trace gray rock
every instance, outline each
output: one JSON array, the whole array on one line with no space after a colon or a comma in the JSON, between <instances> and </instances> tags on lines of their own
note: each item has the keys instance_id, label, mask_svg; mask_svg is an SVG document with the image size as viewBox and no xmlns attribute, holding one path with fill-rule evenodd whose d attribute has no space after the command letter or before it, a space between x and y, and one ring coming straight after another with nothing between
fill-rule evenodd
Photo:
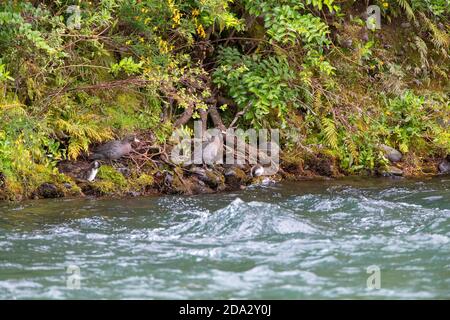
<instances>
[{"instance_id":1,"label":"gray rock","mask_svg":"<svg viewBox=\"0 0 450 320\"><path fill-rule=\"evenodd\" d=\"M164 179L164 185L167 187L171 187L173 182L173 174L169 172L165 172Z\"/></svg>"},{"instance_id":2,"label":"gray rock","mask_svg":"<svg viewBox=\"0 0 450 320\"><path fill-rule=\"evenodd\" d=\"M196 177L207 185L212 188L215 188L224 183L224 179L223 175L219 172L218 172L211 170L207 170L197 167L191 168L191 172L195 174Z\"/></svg>"},{"instance_id":3,"label":"gray rock","mask_svg":"<svg viewBox=\"0 0 450 320\"><path fill-rule=\"evenodd\" d=\"M128 196L133 197L137 197L143 195L139 192L133 191L131 191L127 193Z\"/></svg>"},{"instance_id":4,"label":"gray rock","mask_svg":"<svg viewBox=\"0 0 450 320\"><path fill-rule=\"evenodd\" d=\"M43 183L43 184L39 186L36 192L39 197L46 198L54 198L63 197L64 193L60 190L53 184L49 183Z\"/></svg>"},{"instance_id":5,"label":"gray rock","mask_svg":"<svg viewBox=\"0 0 450 320\"><path fill-rule=\"evenodd\" d=\"M383 144L381 145L380 146L381 150L383 150L385 156L391 163L395 163L401 161L402 157L402 154L397 150L393 148Z\"/></svg>"},{"instance_id":6,"label":"gray rock","mask_svg":"<svg viewBox=\"0 0 450 320\"><path fill-rule=\"evenodd\" d=\"M194 194L207 194L214 193L214 190L212 189L208 186L202 181L195 177L193 177L192 181L193 183L192 190Z\"/></svg>"},{"instance_id":7,"label":"gray rock","mask_svg":"<svg viewBox=\"0 0 450 320\"><path fill-rule=\"evenodd\" d=\"M225 172L225 183L232 188L240 188L240 186L245 185L249 180L249 179L244 171L238 166L234 166L230 168Z\"/></svg>"},{"instance_id":8,"label":"gray rock","mask_svg":"<svg viewBox=\"0 0 450 320\"><path fill-rule=\"evenodd\" d=\"M389 166L381 170L381 175L386 177L399 176L403 176L403 171L400 169L394 166Z\"/></svg>"}]
</instances>

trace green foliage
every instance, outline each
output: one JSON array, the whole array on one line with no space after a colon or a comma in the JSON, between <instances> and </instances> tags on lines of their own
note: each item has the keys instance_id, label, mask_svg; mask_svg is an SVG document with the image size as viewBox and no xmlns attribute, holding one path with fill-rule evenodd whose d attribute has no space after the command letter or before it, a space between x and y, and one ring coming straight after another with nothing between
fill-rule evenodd
<instances>
[{"instance_id":1,"label":"green foliage","mask_svg":"<svg viewBox=\"0 0 450 320\"><path fill-rule=\"evenodd\" d=\"M10 76L10 72L6 70L6 66L5 65L0 63L0 83L3 82L9 81L13 81L15 79Z\"/></svg>"},{"instance_id":2,"label":"green foliage","mask_svg":"<svg viewBox=\"0 0 450 320\"><path fill-rule=\"evenodd\" d=\"M47 115L49 126L56 132L60 132L69 137L67 152L67 157L70 159L75 159L83 152L87 152L91 142L100 142L112 138L113 136L111 129L102 127L100 124L100 117L94 114L86 112L85 110L77 110L77 108L71 105L64 105L66 106L52 108Z\"/></svg>"},{"instance_id":3,"label":"green foliage","mask_svg":"<svg viewBox=\"0 0 450 320\"><path fill-rule=\"evenodd\" d=\"M324 6L325 5L328 9L331 12L340 10L338 6L333 4L334 2L334 0L306 0L306 2L309 6L310 4L312 5L320 10L322 10Z\"/></svg>"},{"instance_id":4,"label":"green foliage","mask_svg":"<svg viewBox=\"0 0 450 320\"><path fill-rule=\"evenodd\" d=\"M35 120L29 117L22 105L16 101L0 102L0 171L6 179L6 198L19 198L23 195L28 197L42 183L50 181L62 182L66 179L56 171L55 167L58 160L62 160L64 156L57 141L48 137L48 130L44 123Z\"/></svg>"},{"instance_id":5,"label":"green foliage","mask_svg":"<svg viewBox=\"0 0 450 320\"><path fill-rule=\"evenodd\" d=\"M361 19L351 19L359 2L324 0L138 0L56 1L6 0L0 2L0 191L2 198L17 194L29 196L41 183L66 181L56 170L56 163L63 159L76 160L93 144L140 130L146 137L155 136L154 144L166 144L173 131L173 124L186 114L192 119L198 118L223 96L232 100L228 105L217 105L226 126L236 117L238 126L278 127L298 130L295 139L284 134L286 145L307 152L322 153L339 160L342 171L353 173L374 169L386 163L378 148L379 143L386 143L419 158L442 156L450 151L448 126L449 96L441 93L448 85L450 36L448 26L450 11L447 0L411 0L375 1L383 9L383 29L364 37L365 22ZM129 181L109 167L102 168L97 185L105 193L132 188L143 190L151 184L151 176L135 171ZM66 9L78 3L81 12L79 29L68 26L74 14ZM352 40L343 51L334 43L342 34ZM410 23L410 27L394 30L389 20ZM187 132L191 130L190 121L178 125Z\"/></svg>"},{"instance_id":6,"label":"green foliage","mask_svg":"<svg viewBox=\"0 0 450 320\"><path fill-rule=\"evenodd\" d=\"M323 46L331 44L327 37L329 33L328 26L322 22L320 18L316 17L311 14L301 14L292 7L285 5L286 6L276 7L272 11L265 15L265 26L267 29L267 34L273 39L281 43L285 44L287 43L296 44L299 37L302 40L306 48L317 48L320 50Z\"/></svg>"},{"instance_id":7,"label":"green foliage","mask_svg":"<svg viewBox=\"0 0 450 320\"><path fill-rule=\"evenodd\" d=\"M54 47L53 49L43 37L40 31L33 29L32 25L24 20L20 13L8 11L0 12L0 36L3 43L10 41L17 40L26 42L27 41L39 49L45 50L48 54L54 54L56 51ZM22 9L30 9L30 6L25 5Z\"/></svg>"},{"instance_id":8,"label":"green foliage","mask_svg":"<svg viewBox=\"0 0 450 320\"><path fill-rule=\"evenodd\" d=\"M254 125L260 126L264 120L270 121L269 115L276 116L272 123L283 122L290 106L295 107L298 93L290 83L295 79L295 73L290 68L286 58L279 56L272 56L264 58L259 55L248 56L240 54L238 50L230 48L224 48L219 55L219 66L213 75L214 82L221 88L226 88L229 94L238 105L241 110L245 111L245 119Z\"/></svg>"},{"instance_id":9,"label":"green foliage","mask_svg":"<svg viewBox=\"0 0 450 320\"><path fill-rule=\"evenodd\" d=\"M420 151L426 151L433 148L439 140L438 147L442 148L445 152L450 152L449 128L439 124L439 119L446 121L449 119L449 104L433 101L432 97L428 97L427 101L424 96L417 96L409 91L401 96L385 100L386 107L385 112L381 117L379 126L380 132L388 142L398 147L401 152L406 153L413 149Z\"/></svg>"},{"instance_id":10,"label":"green foliage","mask_svg":"<svg viewBox=\"0 0 450 320\"><path fill-rule=\"evenodd\" d=\"M131 57L127 57L122 59L119 63L115 63L111 65L111 73L117 76L121 70L122 71L124 72L128 75L136 74L140 72L142 68L142 66L144 62L142 61L138 63L135 63Z\"/></svg>"},{"instance_id":11,"label":"green foliage","mask_svg":"<svg viewBox=\"0 0 450 320\"><path fill-rule=\"evenodd\" d=\"M129 184L126 178L120 173L112 167L107 165L102 165L98 172L96 181L94 182L94 186L96 190L103 194L115 194L127 191L129 188Z\"/></svg>"},{"instance_id":12,"label":"green foliage","mask_svg":"<svg viewBox=\"0 0 450 320\"><path fill-rule=\"evenodd\" d=\"M140 190L138 191L143 192L147 189L152 187L154 183L154 179L153 176L146 174L142 174L137 177L137 178L133 180L133 188L136 190Z\"/></svg>"},{"instance_id":13,"label":"green foliage","mask_svg":"<svg viewBox=\"0 0 450 320\"><path fill-rule=\"evenodd\" d=\"M379 149L380 143L391 145L399 150L404 154L410 153L423 155L444 154L450 152L450 128L444 124L450 122L450 104L445 98L418 96L408 90L402 96L391 98L383 97L383 110L378 119L373 119L363 116L352 115L349 119L349 123L336 122L327 117L322 118L321 129L324 143L335 152L336 156L340 159L341 168L349 172L356 172L366 168L370 170L377 167L386 165L387 161Z\"/></svg>"},{"instance_id":14,"label":"green foliage","mask_svg":"<svg viewBox=\"0 0 450 320\"><path fill-rule=\"evenodd\" d=\"M328 146L332 148L333 149L337 149L338 147L338 135L334 120L330 118L324 117L321 122L322 124L322 128L324 135L324 140Z\"/></svg>"}]
</instances>

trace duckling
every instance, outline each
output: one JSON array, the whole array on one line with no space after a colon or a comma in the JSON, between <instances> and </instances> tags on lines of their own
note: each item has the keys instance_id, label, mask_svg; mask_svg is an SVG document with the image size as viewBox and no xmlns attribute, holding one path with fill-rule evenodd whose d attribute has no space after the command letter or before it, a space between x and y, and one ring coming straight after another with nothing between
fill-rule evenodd
<instances>
[{"instance_id":1,"label":"duckling","mask_svg":"<svg viewBox=\"0 0 450 320\"><path fill-rule=\"evenodd\" d=\"M87 171L85 177L86 175L86 180L90 182L94 181L95 178L97 174L100 167L100 163L98 161L94 161L91 165L89 170Z\"/></svg>"},{"instance_id":2,"label":"duckling","mask_svg":"<svg viewBox=\"0 0 450 320\"><path fill-rule=\"evenodd\" d=\"M91 160L116 160L128 154L132 151L132 143L136 143L140 142L135 135L130 135L121 140L114 140L99 146L95 148L89 158Z\"/></svg>"},{"instance_id":3,"label":"duckling","mask_svg":"<svg viewBox=\"0 0 450 320\"><path fill-rule=\"evenodd\" d=\"M75 162L63 161L58 164L58 169L60 172L72 177L77 181L81 182L86 181L92 182L95 178L97 174L100 167L100 161L94 161L90 163L83 161Z\"/></svg>"},{"instance_id":4,"label":"duckling","mask_svg":"<svg viewBox=\"0 0 450 320\"><path fill-rule=\"evenodd\" d=\"M251 168L250 173L251 177L256 177L264 175L264 167L262 166L263 165L257 164Z\"/></svg>"}]
</instances>

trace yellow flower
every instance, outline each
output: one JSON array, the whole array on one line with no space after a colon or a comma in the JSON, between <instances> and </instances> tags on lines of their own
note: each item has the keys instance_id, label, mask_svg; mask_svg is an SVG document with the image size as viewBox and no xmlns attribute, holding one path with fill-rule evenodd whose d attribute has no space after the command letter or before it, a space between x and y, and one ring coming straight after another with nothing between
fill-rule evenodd
<instances>
[{"instance_id":1,"label":"yellow flower","mask_svg":"<svg viewBox=\"0 0 450 320\"><path fill-rule=\"evenodd\" d=\"M127 44L125 45L130 45L132 42L133 41L129 40L125 42Z\"/></svg>"},{"instance_id":2,"label":"yellow flower","mask_svg":"<svg viewBox=\"0 0 450 320\"><path fill-rule=\"evenodd\" d=\"M179 25L181 20L181 13L176 9L174 9L172 19L174 23L174 25Z\"/></svg>"},{"instance_id":3,"label":"yellow flower","mask_svg":"<svg viewBox=\"0 0 450 320\"><path fill-rule=\"evenodd\" d=\"M170 52L173 48L173 46L170 46L168 42L162 39L160 39L158 45L161 53L166 53Z\"/></svg>"},{"instance_id":4,"label":"yellow flower","mask_svg":"<svg viewBox=\"0 0 450 320\"><path fill-rule=\"evenodd\" d=\"M194 9L193 11L192 9L192 16L196 17L196 15L197 17L200 13L198 9Z\"/></svg>"},{"instance_id":5,"label":"yellow flower","mask_svg":"<svg viewBox=\"0 0 450 320\"><path fill-rule=\"evenodd\" d=\"M199 37L204 38L206 38L206 34L204 29L202 25L201 24L197 26L197 32L199 36Z\"/></svg>"},{"instance_id":6,"label":"yellow flower","mask_svg":"<svg viewBox=\"0 0 450 320\"><path fill-rule=\"evenodd\" d=\"M389 3L387 2L383 2L383 4L382 4L384 8L388 8L389 7Z\"/></svg>"},{"instance_id":7,"label":"yellow flower","mask_svg":"<svg viewBox=\"0 0 450 320\"><path fill-rule=\"evenodd\" d=\"M174 0L168 0L168 5L172 13L172 17L173 23L172 27L174 28L180 24L181 19L182 15L175 5Z\"/></svg>"},{"instance_id":8,"label":"yellow flower","mask_svg":"<svg viewBox=\"0 0 450 320\"><path fill-rule=\"evenodd\" d=\"M139 40L142 44L144 41L145 41L143 37L140 37Z\"/></svg>"}]
</instances>

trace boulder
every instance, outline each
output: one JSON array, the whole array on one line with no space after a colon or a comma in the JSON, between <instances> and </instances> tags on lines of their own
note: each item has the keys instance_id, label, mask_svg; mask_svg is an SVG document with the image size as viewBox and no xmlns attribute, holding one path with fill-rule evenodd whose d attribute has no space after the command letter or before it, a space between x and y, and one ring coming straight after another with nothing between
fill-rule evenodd
<instances>
[{"instance_id":1,"label":"boulder","mask_svg":"<svg viewBox=\"0 0 450 320\"><path fill-rule=\"evenodd\" d=\"M395 163L401 161L402 157L402 155L399 151L394 148L390 147L386 145L382 144L383 145L380 145L381 150L383 151L385 156L391 163Z\"/></svg>"},{"instance_id":2,"label":"boulder","mask_svg":"<svg viewBox=\"0 0 450 320\"><path fill-rule=\"evenodd\" d=\"M249 179L249 178L243 170L237 166L232 166L234 167L231 167L225 171L225 182L227 186L233 189L237 189L241 187L242 185L246 185L248 183Z\"/></svg>"},{"instance_id":3,"label":"boulder","mask_svg":"<svg viewBox=\"0 0 450 320\"><path fill-rule=\"evenodd\" d=\"M403 176L403 170L400 169L394 166L388 166L380 170L380 174L383 176L388 177L399 176Z\"/></svg>"},{"instance_id":4,"label":"boulder","mask_svg":"<svg viewBox=\"0 0 450 320\"><path fill-rule=\"evenodd\" d=\"M225 181L224 180L224 176L219 172L212 170L206 170L202 168L198 167L192 167L191 171L197 178L211 188L217 188L222 187Z\"/></svg>"},{"instance_id":5,"label":"boulder","mask_svg":"<svg viewBox=\"0 0 450 320\"><path fill-rule=\"evenodd\" d=\"M36 193L37 196L43 198L56 198L63 197L64 193L60 190L53 184L49 183L43 183L37 188Z\"/></svg>"},{"instance_id":6,"label":"boulder","mask_svg":"<svg viewBox=\"0 0 450 320\"><path fill-rule=\"evenodd\" d=\"M202 181L197 178L198 177L193 176L192 175L191 180L193 184L192 189L193 194L207 194L214 193L214 190L209 187Z\"/></svg>"}]
</instances>

